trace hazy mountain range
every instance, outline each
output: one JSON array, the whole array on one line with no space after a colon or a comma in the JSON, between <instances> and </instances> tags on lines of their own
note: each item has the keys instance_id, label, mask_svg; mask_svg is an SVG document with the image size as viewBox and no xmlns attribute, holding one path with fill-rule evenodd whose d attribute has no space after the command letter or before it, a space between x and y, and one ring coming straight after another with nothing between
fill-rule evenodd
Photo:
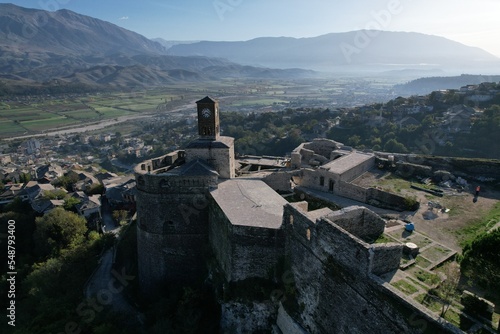
<instances>
[{"instance_id":1,"label":"hazy mountain range","mask_svg":"<svg viewBox=\"0 0 500 334\"><path fill-rule=\"evenodd\" d=\"M51 12L20 7L10 4L0 4L0 86L16 92L16 87L45 87L70 85L76 89L126 88L163 85L184 81L203 81L226 77L249 78L292 78L313 77L319 74L310 69L345 72L398 70L408 68L423 68L417 64L425 63L434 68L441 70L445 67L457 67L466 72L468 68L499 68L499 59L482 50L470 47L438 37L412 33L369 32L364 31L330 34L313 38L260 38L243 42L185 42L148 39L141 35L107 22L67 10ZM366 34L373 36L361 46L359 37Z\"/></svg>"},{"instance_id":2,"label":"hazy mountain range","mask_svg":"<svg viewBox=\"0 0 500 334\"><path fill-rule=\"evenodd\" d=\"M361 31L328 34L311 38L268 37L239 42L214 42L206 41L189 44L174 45L168 49L168 54L182 56L195 56L222 57L232 61L244 64L284 68L292 67L313 69L323 71L388 70L412 68L457 70L462 71L493 68L500 70L500 59L479 48L471 47L440 37L416 33L376 31Z\"/></svg>"}]
</instances>

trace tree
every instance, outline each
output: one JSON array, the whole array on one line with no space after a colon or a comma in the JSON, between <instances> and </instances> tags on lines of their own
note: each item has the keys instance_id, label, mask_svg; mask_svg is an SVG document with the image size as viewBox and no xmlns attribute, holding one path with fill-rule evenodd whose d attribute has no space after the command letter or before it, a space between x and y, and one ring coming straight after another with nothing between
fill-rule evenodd
<instances>
[{"instance_id":1,"label":"tree","mask_svg":"<svg viewBox=\"0 0 500 334\"><path fill-rule=\"evenodd\" d=\"M115 210L117 211L113 211L113 217L117 223L119 223L121 226L123 221L124 222L127 217L128 213L126 210Z\"/></svg>"},{"instance_id":2,"label":"tree","mask_svg":"<svg viewBox=\"0 0 500 334\"><path fill-rule=\"evenodd\" d=\"M477 237L471 242L464 247L461 263L462 272L475 283L490 289L493 291L500 291L500 248L498 247L500 244L500 229L495 229L489 233L485 233Z\"/></svg>"},{"instance_id":3,"label":"tree","mask_svg":"<svg viewBox=\"0 0 500 334\"><path fill-rule=\"evenodd\" d=\"M441 317L444 317L450 306L454 298L457 294L457 287L459 283L460 279L460 270L458 265L455 261L447 265L444 272L446 276L446 278L439 286L436 290L437 293L442 302Z\"/></svg>"},{"instance_id":4,"label":"tree","mask_svg":"<svg viewBox=\"0 0 500 334\"><path fill-rule=\"evenodd\" d=\"M36 228L34 234L34 241L37 254L42 258L59 255L62 249L70 249L80 244L85 240L84 235L87 230L85 219L72 212L67 211L62 208L56 208L43 216L36 218Z\"/></svg>"},{"instance_id":5,"label":"tree","mask_svg":"<svg viewBox=\"0 0 500 334\"><path fill-rule=\"evenodd\" d=\"M395 139L389 139L384 146L384 151L386 152L403 153L407 153L408 151L406 147L401 143L400 143Z\"/></svg>"},{"instance_id":6,"label":"tree","mask_svg":"<svg viewBox=\"0 0 500 334\"><path fill-rule=\"evenodd\" d=\"M358 135L354 135L348 138L348 144L353 147L357 147L360 143L361 141L361 137Z\"/></svg>"},{"instance_id":7,"label":"tree","mask_svg":"<svg viewBox=\"0 0 500 334\"><path fill-rule=\"evenodd\" d=\"M76 212L76 205L78 205L81 201L80 199L73 197L68 197L64 200L64 204L63 206L65 210L69 211Z\"/></svg>"},{"instance_id":8,"label":"tree","mask_svg":"<svg viewBox=\"0 0 500 334\"><path fill-rule=\"evenodd\" d=\"M67 194L64 190L60 189L55 189L53 190L44 190L42 194L42 198L46 199L57 200L55 199L60 200L65 198Z\"/></svg>"}]
</instances>

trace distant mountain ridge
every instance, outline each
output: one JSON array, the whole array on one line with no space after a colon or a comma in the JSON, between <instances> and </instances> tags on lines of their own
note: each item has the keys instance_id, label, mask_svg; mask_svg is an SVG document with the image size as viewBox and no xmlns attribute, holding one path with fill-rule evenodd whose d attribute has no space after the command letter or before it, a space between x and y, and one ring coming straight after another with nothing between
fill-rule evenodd
<instances>
[{"instance_id":1,"label":"distant mountain ridge","mask_svg":"<svg viewBox=\"0 0 500 334\"><path fill-rule=\"evenodd\" d=\"M27 86L40 86L56 86L61 90L67 85L91 89L157 86L183 81L202 81L217 78L222 75L230 77L299 77L303 75L315 75L310 71L265 69L238 65L221 57L213 58L201 56L181 56L167 55L164 46L141 35L107 22L67 10L60 10L53 12L20 7L10 4L0 4L0 86L7 87L22 93L23 89L11 88Z\"/></svg>"},{"instance_id":2,"label":"distant mountain ridge","mask_svg":"<svg viewBox=\"0 0 500 334\"><path fill-rule=\"evenodd\" d=\"M51 87L55 85L63 91L66 84L75 88L96 89L155 86L184 81L194 82L226 78L275 78L284 79L314 77L318 75L314 70L351 74L357 71L362 74L371 73L404 73L410 71L435 74L447 73L448 68L458 68L460 73L476 73L482 69L488 68L500 73L500 60L487 52L439 37L413 33L403 33L376 31L362 31L330 34L310 38L266 37L240 42L190 42L157 40L157 42L108 22L66 10L51 12L20 7L10 4L0 4L0 84L3 92L8 91L23 93L23 87ZM360 36L374 36L360 45Z\"/></svg>"},{"instance_id":3,"label":"distant mountain ridge","mask_svg":"<svg viewBox=\"0 0 500 334\"><path fill-rule=\"evenodd\" d=\"M196 43L175 45L168 49L168 54L182 56L193 56L224 57L231 61L251 65L257 65L281 68L288 67L307 68L317 70L332 70L349 67L367 68L376 68L380 70L397 69L412 67L427 66L439 68L471 68L496 66L500 71L500 59L478 48L470 47L441 37L416 33L379 31L361 31L333 33L310 38L272 37L257 38L248 41L236 42L215 42L205 41Z\"/></svg>"},{"instance_id":4,"label":"distant mountain ridge","mask_svg":"<svg viewBox=\"0 0 500 334\"><path fill-rule=\"evenodd\" d=\"M0 32L1 48L16 52L49 52L66 55L109 55L121 53L128 54L164 54L166 50L162 45L134 32L119 27L111 23L63 9L53 12L24 8L9 4L0 4Z\"/></svg>"}]
</instances>

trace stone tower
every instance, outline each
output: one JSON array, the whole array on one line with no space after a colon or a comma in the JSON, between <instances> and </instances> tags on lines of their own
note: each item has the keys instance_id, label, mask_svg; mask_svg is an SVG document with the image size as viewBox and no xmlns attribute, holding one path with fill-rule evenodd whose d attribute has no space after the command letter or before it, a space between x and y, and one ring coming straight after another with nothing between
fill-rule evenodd
<instances>
[{"instance_id":1,"label":"stone tower","mask_svg":"<svg viewBox=\"0 0 500 334\"><path fill-rule=\"evenodd\" d=\"M227 179L234 177L234 138L220 136L219 113L217 101L207 97L197 102L198 122L198 139L189 144L185 151L177 151L158 158L143 162L135 168L137 191L136 197L137 217L138 268L141 292L147 297L154 297L158 288L174 282L189 283L204 277L205 269L204 253L207 255L209 222L208 217L209 190L217 188L219 178Z\"/></svg>"},{"instance_id":2,"label":"stone tower","mask_svg":"<svg viewBox=\"0 0 500 334\"><path fill-rule=\"evenodd\" d=\"M216 170L220 178L225 179L235 178L234 138L228 137L220 136L220 130L219 109L217 101L207 96L204 99L197 101L198 119L198 130L199 138L189 144L186 150L186 162L190 162L197 159L201 159Z\"/></svg>"},{"instance_id":3,"label":"stone tower","mask_svg":"<svg viewBox=\"0 0 500 334\"><path fill-rule=\"evenodd\" d=\"M214 100L207 96L203 99L196 102L197 103L198 119L198 128L199 138L205 140L209 140L213 141L218 139L220 135L220 130L219 109L218 102Z\"/></svg>"}]
</instances>

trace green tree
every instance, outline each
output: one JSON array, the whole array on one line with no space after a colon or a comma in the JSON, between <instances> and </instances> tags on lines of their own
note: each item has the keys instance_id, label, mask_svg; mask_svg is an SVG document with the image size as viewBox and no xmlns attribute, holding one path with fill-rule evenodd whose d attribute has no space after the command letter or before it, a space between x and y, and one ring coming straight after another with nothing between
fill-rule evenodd
<instances>
[{"instance_id":1,"label":"green tree","mask_svg":"<svg viewBox=\"0 0 500 334\"><path fill-rule=\"evenodd\" d=\"M489 233L485 233L477 237L471 242L464 247L461 263L462 272L475 283L487 288L491 289L491 291L500 291L500 229L496 229Z\"/></svg>"},{"instance_id":2,"label":"green tree","mask_svg":"<svg viewBox=\"0 0 500 334\"><path fill-rule=\"evenodd\" d=\"M357 147L360 143L361 141L361 137L358 135L352 135L348 140L348 144L353 147Z\"/></svg>"},{"instance_id":3,"label":"green tree","mask_svg":"<svg viewBox=\"0 0 500 334\"><path fill-rule=\"evenodd\" d=\"M113 211L113 217L117 223L119 223L121 226L123 221L124 222L127 217L128 213L126 210L117 210Z\"/></svg>"},{"instance_id":4,"label":"green tree","mask_svg":"<svg viewBox=\"0 0 500 334\"><path fill-rule=\"evenodd\" d=\"M384 151L386 152L403 153L407 153L408 151L406 147L401 143L400 143L395 139L389 139L384 146Z\"/></svg>"},{"instance_id":5,"label":"green tree","mask_svg":"<svg viewBox=\"0 0 500 334\"><path fill-rule=\"evenodd\" d=\"M44 190L42 194L42 197L46 199L54 200L59 199L57 200L63 199L65 198L67 194L64 190L60 189L56 189L54 190Z\"/></svg>"},{"instance_id":6,"label":"green tree","mask_svg":"<svg viewBox=\"0 0 500 334\"><path fill-rule=\"evenodd\" d=\"M59 255L62 249L70 249L80 244L85 240L84 235L87 230L85 219L72 212L67 211L62 208L56 208L42 217L36 218L36 228L33 236L36 250L38 255L42 258Z\"/></svg>"},{"instance_id":7,"label":"green tree","mask_svg":"<svg viewBox=\"0 0 500 334\"><path fill-rule=\"evenodd\" d=\"M81 201L80 199L73 197L68 197L64 200L64 204L63 206L65 210L76 212L76 205L78 205Z\"/></svg>"}]
</instances>

